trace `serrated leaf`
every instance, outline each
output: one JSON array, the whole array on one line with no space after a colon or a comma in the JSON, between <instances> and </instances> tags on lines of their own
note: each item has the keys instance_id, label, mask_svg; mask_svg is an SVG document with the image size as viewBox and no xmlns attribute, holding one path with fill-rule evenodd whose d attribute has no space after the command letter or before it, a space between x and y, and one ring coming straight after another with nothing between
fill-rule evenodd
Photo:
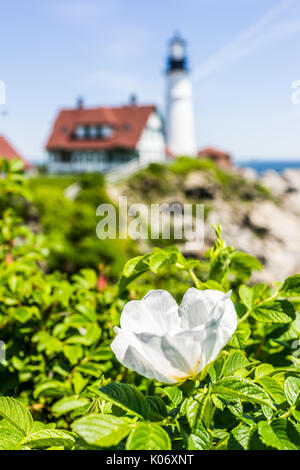
<instances>
[{"instance_id":1,"label":"serrated leaf","mask_svg":"<svg viewBox=\"0 0 300 470\"><path fill-rule=\"evenodd\" d=\"M203 425L199 425L189 437L188 440L188 449L191 450L209 450L211 446L211 439L210 435Z\"/></svg>"},{"instance_id":2,"label":"serrated leaf","mask_svg":"<svg viewBox=\"0 0 300 470\"><path fill-rule=\"evenodd\" d=\"M126 447L127 450L171 450L171 444L170 439L168 435L159 425L151 423L139 423L131 433L127 440Z\"/></svg>"},{"instance_id":3,"label":"serrated leaf","mask_svg":"<svg viewBox=\"0 0 300 470\"><path fill-rule=\"evenodd\" d=\"M177 252L171 252L169 253L164 251L162 252L154 253L150 258L150 270L155 273L157 273L163 269L170 266L174 265L177 262L178 256Z\"/></svg>"},{"instance_id":4,"label":"serrated leaf","mask_svg":"<svg viewBox=\"0 0 300 470\"><path fill-rule=\"evenodd\" d=\"M249 309L252 307L253 301L252 302L253 294L253 288L249 287L245 285L241 285L239 289L239 294L242 301L248 308Z\"/></svg>"},{"instance_id":5,"label":"serrated leaf","mask_svg":"<svg viewBox=\"0 0 300 470\"><path fill-rule=\"evenodd\" d=\"M241 278L246 282L251 275L253 270L262 270L262 265L260 261L256 258L248 253L242 252L235 252L231 258L230 269Z\"/></svg>"},{"instance_id":6,"label":"serrated leaf","mask_svg":"<svg viewBox=\"0 0 300 470\"><path fill-rule=\"evenodd\" d=\"M277 404L282 404L285 400L285 396L282 384L279 381L272 377L266 376L258 378L258 382Z\"/></svg>"},{"instance_id":7,"label":"serrated leaf","mask_svg":"<svg viewBox=\"0 0 300 470\"><path fill-rule=\"evenodd\" d=\"M288 402L291 406L295 405L300 395L300 378L296 377L288 377L285 382L284 385L284 390L286 398Z\"/></svg>"},{"instance_id":8,"label":"serrated leaf","mask_svg":"<svg viewBox=\"0 0 300 470\"><path fill-rule=\"evenodd\" d=\"M275 369L274 368L271 364L260 364L255 370L255 379L259 379L261 377L270 375Z\"/></svg>"},{"instance_id":9,"label":"serrated leaf","mask_svg":"<svg viewBox=\"0 0 300 470\"><path fill-rule=\"evenodd\" d=\"M162 399L160 397L156 396L146 396L146 401L148 405L149 415L149 419L152 421L160 421L167 417L167 411L166 406Z\"/></svg>"},{"instance_id":10,"label":"serrated leaf","mask_svg":"<svg viewBox=\"0 0 300 470\"><path fill-rule=\"evenodd\" d=\"M298 450L300 447L300 436L297 430L293 424L289 420L279 418L275 420L270 423L263 421L259 422L258 428L259 434L264 444L270 447L280 450Z\"/></svg>"},{"instance_id":11,"label":"serrated leaf","mask_svg":"<svg viewBox=\"0 0 300 470\"><path fill-rule=\"evenodd\" d=\"M9 397L0 397L0 416L20 431L25 436L31 432L33 428L33 421L32 417L30 413L25 406L19 401L13 398Z\"/></svg>"},{"instance_id":12,"label":"serrated leaf","mask_svg":"<svg viewBox=\"0 0 300 470\"><path fill-rule=\"evenodd\" d=\"M234 351L232 352L231 352L227 359L224 367L223 374L224 377L232 375L234 375L235 372L248 366L249 362L245 355L239 351Z\"/></svg>"},{"instance_id":13,"label":"serrated leaf","mask_svg":"<svg viewBox=\"0 0 300 470\"><path fill-rule=\"evenodd\" d=\"M295 315L295 311L292 304L286 300L278 300L276 301L267 303L260 306L256 307L252 310L251 315L254 318L258 321L268 323L290 323L294 319Z\"/></svg>"},{"instance_id":14,"label":"serrated leaf","mask_svg":"<svg viewBox=\"0 0 300 470\"><path fill-rule=\"evenodd\" d=\"M10 428L8 423L8 427L0 425L0 450L14 450L19 448L19 445L21 441L22 441L24 437L24 433L20 431L20 430L12 426Z\"/></svg>"},{"instance_id":15,"label":"serrated leaf","mask_svg":"<svg viewBox=\"0 0 300 470\"><path fill-rule=\"evenodd\" d=\"M128 261L125 266L122 274L119 281L119 293L122 293L132 281L149 270L149 258L152 253L148 253L148 254L141 256L136 257Z\"/></svg>"},{"instance_id":16,"label":"serrated leaf","mask_svg":"<svg viewBox=\"0 0 300 470\"><path fill-rule=\"evenodd\" d=\"M115 383L111 383L99 389L99 395L103 398L126 410L132 412L142 418L147 419L148 415L148 408L147 403L142 393L134 386L129 384Z\"/></svg>"},{"instance_id":17,"label":"serrated leaf","mask_svg":"<svg viewBox=\"0 0 300 470\"><path fill-rule=\"evenodd\" d=\"M222 397L223 396L230 401L231 398L236 398L241 400L248 401L254 403L265 404L273 407L272 403L269 397L265 391L260 387L249 380L244 378L232 377L227 377L229 378L224 378L212 386L212 392Z\"/></svg>"},{"instance_id":18,"label":"serrated leaf","mask_svg":"<svg viewBox=\"0 0 300 470\"><path fill-rule=\"evenodd\" d=\"M219 358L214 362L209 365L208 369L208 373L212 382L215 382L219 380L222 374L223 369L225 361L225 358L222 356Z\"/></svg>"},{"instance_id":19,"label":"serrated leaf","mask_svg":"<svg viewBox=\"0 0 300 470\"><path fill-rule=\"evenodd\" d=\"M70 448L75 444L75 440L73 436L65 431L54 429L41 429L41 430L34 432L30 434L22 441L21 446L30 446L34 448L47 448L55 446L58 447Z\"/></svg>"},{"instance_id":20,"label":"serrated leaf","mask_svg":"<svg viewBox=\"0 0 300 470\"><path fill-rule=\"evenodd\" d=\"M171 387L166 387L164 388L164 392L168 397L171 401L174 406L179 406L182 400L183 395L181 390L177 387L175 386Z\"/></svg>"},{"instance_id":21,"label":"serrated leaf","mask_svg":"<svg viewBox=\"0 0 300 470\"><path fill-rule=\"evenodd\" d=\"M201 392L193 397L188 399L186 403L186 407L185 411L188 422L193 432L196 429L204 423L207 427L211 419L214 407L214 404L210 395L203 392Z\"/></svg>"},{"instance_id":22,"label":"serrated leaf","mask_svg":"<svg viewBox=\"0 0 300 470\"><path fill-rule=\"evenodd\" d=\"M251 333L251 329L247 323L244 323L240 324L230 340L228 344L231 347L237 349L243 349L245 346L249 338Z\"/></svg>"},{"instance_id":23,"label":"serrated leaf","mask_svg":"<svg viewBox=\"0 0 300 470\"><path fill-rule=\"evenodd\" d=\"M230 438L229 437L228 448L230 450L235 450L242 449L247 450L249 445L250 440L253 430L252 428L244 424L239 424L237 427L232 430Z\"/></svg>"},{"instance_id":24,"label":"serrated leaf","mask_svg":"<svg viewBox=\"0 0 300 470\"><path fill-rule=\"evenodd\" d=\"M121 418L110 415L90 414L74 422L71 429L74 431L89 444L101 447L110 447L116 445L127 436L131 429L128 423L121 419Z\"/></svg>"},{"instance_id":25,"label":"serrated leaf","mask_svg":"<svg viewBox=\"0 0 300 470\"><path fill-rule=\"evenodd\" d=\"M300 274L295 274L295 275L288 277L285 281L280 289L280 292L282 292L287 296L292 296L290 297L299 296L300 294Z\"/></svg>"},{"instance_id":26,"label":"serrated leaf","mask_svg":"<svg viewBox=\"0 0 300 470\"><path fill-rule=\"evenodd\" d=\"M252 308L257 300L263 293L266 289L267 287L266 285L261 283L262 284L258 284L253 287L249 287L244 285L240 286L239 290L239 294L242 301L247 307L248 309Z\"/></svg>"}]
</instances>

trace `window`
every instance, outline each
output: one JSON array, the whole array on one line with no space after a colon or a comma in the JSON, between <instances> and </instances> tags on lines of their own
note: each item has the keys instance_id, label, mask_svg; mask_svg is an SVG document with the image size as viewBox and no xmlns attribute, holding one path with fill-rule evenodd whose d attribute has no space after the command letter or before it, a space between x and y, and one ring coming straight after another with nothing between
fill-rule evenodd
<instances>
[{"instance_id":1,"label":"window","mask_svg":"<svg viewBox=\"0 0 300 470\"><path fill-rule=\"evenodd\" d=\"M107 124L100 125L92 124L90 125L78 125L75 131L75 137L78 139L89 139L93 140L98 139L109 139L113 134L113 127Z\"/></svg>"},{"instance_id":2,"label":"window","mask_svg":"<svg viewBox=\"0 0 300 470\"><path fill-rule=\"evenodd\" d=\"M85 126L79 125L81 126L77 126L75 133L76 137L79 139L84 139L86 136L86 130Z\"/></svg>"},{"instance_id":3,"label":"window","mask_svg":"<svg viewBox=\"0 0 300 470\"><path fill-rule=\"evenodd\" d=\"M91 125L89 128L89 137L92 139L96 139L98 136L98 129L96 125Z\"/></svg>"},{"instance_id":4,"label":"window","mask_svg":"<svg viewBox=\"0 0 300 470\"><path fill-rule=\"evenodd\" d=\"M100 138L105 139L107 139L111 137L113 133L113 128L109 125L103 125L99 128L99 132Z\"/></svg>"}]
</instances>

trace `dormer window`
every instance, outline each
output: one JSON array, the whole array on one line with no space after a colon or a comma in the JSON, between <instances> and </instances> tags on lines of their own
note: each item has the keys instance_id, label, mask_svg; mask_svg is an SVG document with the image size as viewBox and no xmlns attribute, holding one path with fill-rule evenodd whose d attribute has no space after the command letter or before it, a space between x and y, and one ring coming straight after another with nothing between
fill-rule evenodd
<instances>
[{"instance_id":1,"label":"dormer window","mask_svg":"<svg viewBox=\"0 0 300 470\"><path fill-rule=\"evenodd\" d=\"M77 139L84 139L86 136L86 130L85 126L80 125L79 127L78 125L75 131L75 134Z\"/></svg>"},{"instance_id":2,"label":"dormer window","mask_svg":"<svg viewBox=\"0 0 300 470\"><path fill-rule=\"evenodd\" d=\"M89 128L89 137L92 139L97 139L98 135L98 127L95 125L91 125Z\"/></svg>"},{"instance_id":3,"label":"dormer window","mask_svg":"<svg viewBox=\"0 0 300 470\"><path fill-rule=\"evenodd\" d=\"M112 126L107 124L99 125L93 124L89 124L91 125L78 125L75 131L75 138L81 140L86 139L95 140L108 139L112 137L114 130Z\"/></svg>"},{"instance_id":4,"label":"dormer window","mask_svg":"<svg viewBox=\"0 0 300 470\"><path fill-rule=\"evenodd\" d=\"M113 130L112 126L108 125L101 125L99 129L99 134L100 138L104 139L108 139L112 136L113 132Z\"/></svg>"}]
</instances>

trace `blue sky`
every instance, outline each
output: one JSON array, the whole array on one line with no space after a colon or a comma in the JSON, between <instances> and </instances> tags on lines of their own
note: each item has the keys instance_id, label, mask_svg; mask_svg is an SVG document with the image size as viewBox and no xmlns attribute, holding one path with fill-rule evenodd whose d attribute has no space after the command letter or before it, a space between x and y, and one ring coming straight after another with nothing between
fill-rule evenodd
<instances>
[{"instance_id":1,"label":"blue sky","mask_svg":"<svg viewBox=\"0 0 300 470\"><path fill-rule=\"evenodd\" d=\"M27 158L42 161L45 157L44 145L57 111L62 107L73 107L79 94L84 97L86 105L117 105L126 103L130 94L136 92L140 103L156 103L164 113L166 85L164 71L168 37L177 29L187 40L194 94L198 146L214 145L231 152L236 159L263 158L300 158L300 106L291 104L292 82L300 78L300 0L169 0L50 0L11 0L1 5L0 51L0 79L6 82L7 104L0 106L0 134L6 135Z\"/></svg>"}]
</instances>

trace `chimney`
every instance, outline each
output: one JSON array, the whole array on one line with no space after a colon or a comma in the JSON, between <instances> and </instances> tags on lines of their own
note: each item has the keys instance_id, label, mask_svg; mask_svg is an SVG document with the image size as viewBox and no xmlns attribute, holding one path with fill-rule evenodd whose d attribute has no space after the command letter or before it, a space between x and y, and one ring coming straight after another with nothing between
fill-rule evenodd
<instances>
[{"instance_id":1,"label":"chimney","mask_svg":"<svg viewBox=\"0 0 300 470\"><path fill-rule=\"evenodd\" d=\"M135 107L137 104L137 95L134 93L130 95L129 102L129 106L131 107Z\"/></svg>"},{"instance_id":2,"label":"chimney","mask_svg":"<svg viewBox=\"0 0 300 470\"><path fill-rule=\"evenodd\" d=\"M77 99L76 106L78 110L83 109L84 105L84 101L83 97L78 97Z\"/></svg>"}]
</instances>

